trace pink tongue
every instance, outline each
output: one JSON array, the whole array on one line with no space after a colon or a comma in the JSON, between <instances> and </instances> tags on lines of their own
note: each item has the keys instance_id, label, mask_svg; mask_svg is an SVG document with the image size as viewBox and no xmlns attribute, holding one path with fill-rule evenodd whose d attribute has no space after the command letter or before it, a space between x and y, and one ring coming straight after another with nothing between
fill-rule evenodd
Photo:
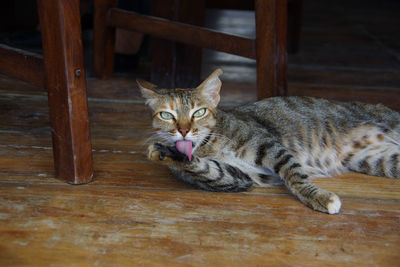
<instances>
[{"instance_id":1,"label":"pink tongue","mask_svg":"<svg viewBox=\"0 0 400 267\"><path fill-rule=\"evenodd\" d=\"M191 161L192 147L192 142L190 141L185 140L181 140L176 142L176 149L187 156L189 160L190 161Z\"/></svg>"}]
</instances>

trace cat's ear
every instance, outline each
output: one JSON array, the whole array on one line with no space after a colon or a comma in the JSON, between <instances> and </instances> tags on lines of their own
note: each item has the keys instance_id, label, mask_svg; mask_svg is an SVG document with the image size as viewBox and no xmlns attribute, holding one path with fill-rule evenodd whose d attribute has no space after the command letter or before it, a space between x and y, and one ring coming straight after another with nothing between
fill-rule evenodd
<instances>
[{"instance_id":1,"label":"cat's ear","mask_svg":"<svg viewBox=\"0 0 400 267\"><path fill-rule=\"evenodd\" d=\"M222 69L218 68L205 79L196 89L201 91L202 94L216 107L218 104L220 100L220 94L219 94L221 87L222 84L220 78L219 80L219 76L223 73Z\"/></svg>"},{"instance_id":2,"label":"cat's ear","mask_svg":"<svg viewBox=\"0 0 400 267\"><path fill-rule=\"evenodd\" d=\"M157 88L157 86L149 82L142 79L136 79L136 81L141 91L142 96L146 99L146 104L150 105L150 107L152 107L154 103L159 96L160 95L153 90L153 89Z\"/></svg>"},{"instance_id":3,"label":"cat's ear","mask_svg":"<svg viewBox=\"0 0 400 267\"><path fill-rule=\"evenodd\" d=\"M136 79L136 81L141 91L143 97L147 99L154 98L157 96L157 93L152 90L158 87L157 86L149 82L142 79Z\"/></svg>"}]
</instances>

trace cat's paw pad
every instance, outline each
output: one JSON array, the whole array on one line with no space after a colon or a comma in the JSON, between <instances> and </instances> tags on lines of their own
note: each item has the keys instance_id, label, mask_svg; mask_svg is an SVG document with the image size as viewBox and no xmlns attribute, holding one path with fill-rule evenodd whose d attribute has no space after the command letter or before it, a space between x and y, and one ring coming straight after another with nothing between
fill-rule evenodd
<instances>
[{"instance_id":1,"label":"cat's paw pad","mask_svg":"<svg viewBox=\"0 0 400 267\"><path fill-rule=\"evenodd\" d=\"M155 161L159 160L160 154L160 152L155 149L153 144L148 147L148 159L153 160L151 161Z\"/></svg>"},{"instance_id":2,"label":"cat's paw pad","mask_svg":"<svg viewBox=\"0 0 400 267\"><path fill-rule=\"evenodd\" d=\"M148 158L153 161L159 161L168 160L168 157L166 157L166 150L164 145L157 143L150 145L148 149Z\"/></svg>"},{"instance_id":3,"label":"cat's paw pad","mask_svg":"<svg viewBox=\"0 0 400 267\"><path fill-rule=\"evenodd\" d=\"M333 194L330 198L329 201L327 205L327 209L329 214L334 214L339 213L341 207L341 203L340 199L337 195Z\"/></svg>"},{"instance_id":4,"label":"cat's paw pad","mask_svg":"<svg viewBox=\"0 0 400 267\"><path fill-rule=\"evenodd\" d=\"M155 144L149 146L148 151L148 158L153 161L161 161L166 163L174 161L181 161L184 159L185 155L182 154L178 151L177 151L175 147L169 147L165 145L159 143L155 143Z\"/></svg>"}]
</instances>

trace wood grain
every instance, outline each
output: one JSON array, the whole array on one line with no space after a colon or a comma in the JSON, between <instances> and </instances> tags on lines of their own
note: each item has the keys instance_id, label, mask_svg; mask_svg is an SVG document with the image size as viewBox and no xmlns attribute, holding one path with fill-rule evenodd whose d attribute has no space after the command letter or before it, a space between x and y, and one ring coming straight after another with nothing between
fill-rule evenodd
<instances>
[{"instance_id":1,"label":"wood grain","mask_svg":"<svg viewBox=\"0 0 400 267\"><path fill-rule=\"evenodd\" d=\"M347 200L341 215L331 216L314 212L298 205L297 201L288 196L236 194L219 194L188 190L149 190L125 187L80 186L79 189L54 185L32 185L8 184L0 187L1 207L2 214L1 227L2 248L0 257L2 265L17 264L23 265L31 263L33 257L38 265L50 262L54 264L117 264L139 263L149 265L189 264L193 265L250 264L290 265L297 264L300 258L309 266L346 264L351 265L362 263L373 266L395 266L399 261L398 248L400 240L398 219L400 215L398 204L389 201Z\"/></svg>"},{"instance_id":2,"label":"wood grain","mask_svg":"<svg viewBox=\"0 0 400 267\"><path fill-rule=\"evenodd\" d=\"M35 85L40 87L44 87L45 81L45 77L43 64L43 60L42 56L34 53L29 52L2 44L0 44L0 73L29 82Z\"/></svg>"},{"instance_id":3,"label":"wood grain","mask_svg":"<svg viewBox=\"0 0 400 267\"><path fill-rule=\"evenodd\" d=\"M212 30L206 29L177 22L173 22L160 18L152 17L138 14L138 13L121 10L121 9L114 8L109 10L109 15L107 19L108 25L124 29L136 31L151 35L168 40L175 41L202 47L219 51L251 58L255 58L254 42L250 39L227 34Z\"/></svg>"}]
</instances>

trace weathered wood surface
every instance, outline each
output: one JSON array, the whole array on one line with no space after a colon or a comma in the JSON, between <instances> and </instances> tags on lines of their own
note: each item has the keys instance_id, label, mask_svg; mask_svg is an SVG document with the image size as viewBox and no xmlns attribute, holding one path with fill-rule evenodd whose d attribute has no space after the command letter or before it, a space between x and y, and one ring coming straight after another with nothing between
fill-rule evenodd
<instances>
[{"instance_id":1,"label":"weathered wood surface","mask_svg":"<svg viewBox=\"0 0 400 267\"><path fill-rule=\"evenodd\" d=\"M109 187L91 185L78 187L41 184L2 184L0 191L2 216L0 221L2 245L0 260L3 266L35 264L73 264L122 265L126 264L165 265L217 265L264 264L289 266L303 263L308 266L337 265L396 266L399 261L399 203L390 201L376 201L355 199L346 201L346 206L340 215L330 216L299 207L298 202L289 196L249 194L220 194L189 190L159 190L134 188L125 186Z\"/></svg>"},{"instance_id":2,"label":"weathered wood surface","mask_svg":"<svg viewBox=\"0 0 400 267\"><path fill-rule=\"evenodd\" d=\"M43 87L45 83L45 77L44 73L43 60L42 56L37 54L26 51L8 46L0 43L0 73L26 81L27 81L37 86Z\"/></svg>"},{"instance_id":3,"label":"weathered wood surface","mask_svg":"<svg viewBox=\"0 0 400 267\"><path fill-rule=\"evenodd\" d=\"M224 265L335 266L339 265L396 266L400 261L400 181L350 173L339 177L315 179L317 184L336 193L342 198L343 206L340 215L327 215L310 210L293 197L284 186L256 188L249 192L232 194L204 192L175 179L166 168L147 161L145 156L146 142L151 132L146 109L132 80L116 79L107 81L89 80L89 102L95 175L92 183L81 186L68 185L55 178L52 159L51 138L46 97L40 89L32 87L29 94L25 92L24 84L16 81L13 89L12 80L0 76L0 162L0 266L55 265L162 265ZM235 99L235 88L229 87L230 99Z\"/></svg>"}]
</instances>

